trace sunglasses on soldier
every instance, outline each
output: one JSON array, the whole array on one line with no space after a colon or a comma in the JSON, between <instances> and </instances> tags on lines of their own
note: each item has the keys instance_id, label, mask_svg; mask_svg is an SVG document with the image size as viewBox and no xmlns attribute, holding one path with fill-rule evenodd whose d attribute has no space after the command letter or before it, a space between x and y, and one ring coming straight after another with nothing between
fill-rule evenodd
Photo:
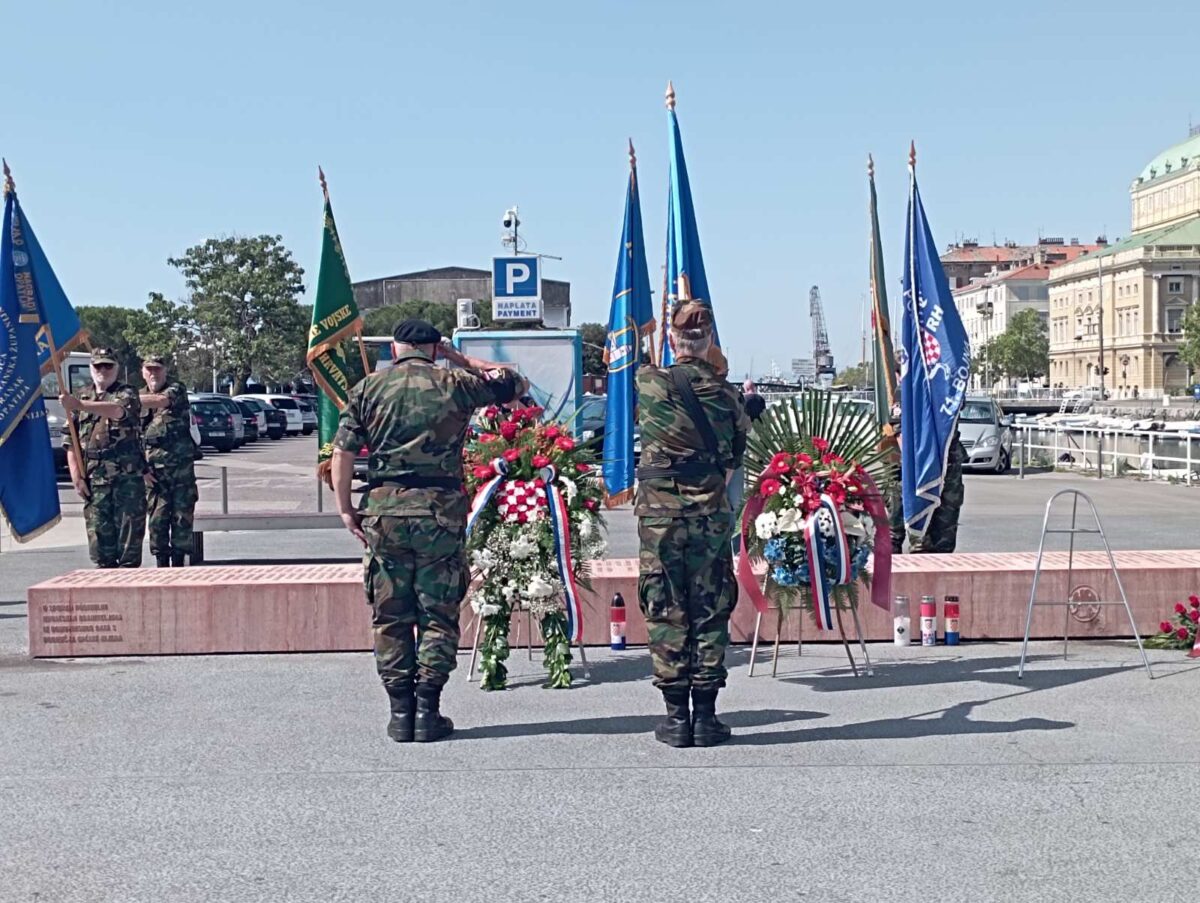
<instances>
[{"instance_id":1,"label":"sunglasses on soldier","mask_svg":"<svg viewBox=\"0 0 1200 903\"><path fill-rule=\"evenodd\" d=\"M114 368L115 364L108 362L97 362L92 364L93 367L99 370L106 370Z\"/></svg>"}]
</instances>

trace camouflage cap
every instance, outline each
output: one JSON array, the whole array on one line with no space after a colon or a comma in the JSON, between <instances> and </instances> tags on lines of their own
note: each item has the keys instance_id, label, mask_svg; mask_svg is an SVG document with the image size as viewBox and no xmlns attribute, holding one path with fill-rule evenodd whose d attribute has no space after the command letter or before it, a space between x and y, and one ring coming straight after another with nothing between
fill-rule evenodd
<instances>
[{"instance_id":1,"label":"camouflage cap","mask_svg":"<svg viewBox=\"0 0 1200 903\"><path fill-rule=\"evenodd\" d=\"M165 354L157 353L149 353L143 359L144 366L154 366L167 367L167 357Z\"/></svg>"},{"instance_id":2,"label":"camouflage cap","mask_svg":"<svg viewBox=\"0 0 1200 903\"><path fill-rule=\"evenodd\" d=\"M676 330L696 330L711 331L713 324L713 316L711 308L697 300L689 300L680 303L676 306L671 318L671 327Z\"/></svg>"},{"instance_id":3,"label":"camouflage cap","mask_svg":"<svg viewBox=\"0 0 1200 903\"><path fill-rule=\"evenodd\" d=\"M101 346L92 348L90 354L90 360L92 364L107 363L115 365L118 363L117 357L114 351L110 348Z\"/></svg>"}]
</instances>

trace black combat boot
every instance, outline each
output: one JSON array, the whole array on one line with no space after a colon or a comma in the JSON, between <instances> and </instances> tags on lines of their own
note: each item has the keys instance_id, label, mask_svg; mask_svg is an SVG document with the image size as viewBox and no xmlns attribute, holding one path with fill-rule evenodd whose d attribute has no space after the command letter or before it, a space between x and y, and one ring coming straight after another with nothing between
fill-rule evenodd
<instances>
[{"instance_id":1,"label":"black combat boot","mask_svg":"<svg viewBox=\"0 0 1200 903\"><path fill-rule=\"evenodd\" d=\"M450 735L453 731L453 722L439 712L442 687L428 684L418 684L415 693L415 713L413 739L417 742L432 742Z\"/></svg>"},{"instance_id":2,"label":"black combat boot","mask_svg":"<svg viewBox=\"0 0 1200 903\"><path fill-rule=\"evenodd\" d=\"M695 745L699 747L710 747L727 741L731 735L731 729L717 719L715 711L718 688L692 688L692 732Z\"/></svg>"},{"instance_id":3,"label":"black combat boot","mask_svg":"<svg viewBox=\"0 0 1200 903\"><path fill-rule=\"evenodd\" d=\"M156 555L155 558L157 567L162 568L166 568L171 566L171 561L169 555Z\"/></svg>"},{"instance_id":4,"label":"black combat boot","mask_svg":"<svg viewBox=\"0 0 1200 903\"><path fill-rule=\"evenodd\" d=\"M182 552L172 552L171 557L171 567L185 567L185 557L186 553Z\"/></svg>"},{"instance_id":5,"label":"black combat boot","mask_svg":"<svg viewBox=\"0 0 1200 903\"><path fill-rule=\"evenodd\" d=\"M391 715L387 730L388 736L396 742L412 742L414 738L414 718L415 702L412 684L386 686L390 701Z\"/></svg>"},{"instance_id":6,"label":"black combat boot","mask_svg":"<svg viewBox=\"0 0 1200 903\"><path fill-rule=\"evenodd\" d=\"M693 746L693 729L689 714L689 691L687 687L680 688L663 688L662 693L666 706L667 718L656 726L654 731L655 739L673 748L685 748Z\"/></svg>"}]
</instances>

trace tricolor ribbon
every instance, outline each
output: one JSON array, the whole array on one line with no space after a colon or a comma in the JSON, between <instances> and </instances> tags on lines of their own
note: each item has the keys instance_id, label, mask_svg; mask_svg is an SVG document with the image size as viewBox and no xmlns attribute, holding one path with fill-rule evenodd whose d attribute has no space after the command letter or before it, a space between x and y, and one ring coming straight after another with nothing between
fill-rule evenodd
<instances>
[{"instance_id":1,"label":"tricolor ribbon","mask_svg":"<svg viewBox=\"0 0 1200 903\"><path fill-rule=\"evenodd\" d=\"M564 588L568 638L570 643L581 644L583 636L582 611L571 558L570 518L566 500L561 488L556 482L557 470L551 465L541 469L540 474L546 485L549 518L554 540L554 551L560 579Z\"/></svg>"},{"instance_id":2,"label":"tricolor ribbon","mask_svg":"<svg viewBox=\"0 0 1200 903\"><path fill-rule=\"evenodd\" d=\"M496 475L478 488L471 505L466 526L466 535L470 534L478 519L492 499L508 472L508 463L501 457L497 457L490 463Z\"/></svg>"},{"instance_id":3,"label":"tricolor ribbon","mask_svg":"<svg viewBox=\"0 0 1200 903\"><path fill-rule=\"evenodd\" d=\"M829 495L823 493L820 497L818 508L804 521L803 532L809 567L814 615L819 629L833 630L832 590L835 585L847 585L851 579L851 565L848 541L838 508ZM821 532L819 514L823 511L828 513L833 525L833 537L828 541ZM824 551L830 541L835 546L834 573L832 577L826 572Z\"/></svg>"},{"instance_id":4,"label":"tricolor ribbon","mask_svg":"<svg viewBox=\"0 0 1200 903\"><path fill-rule=\"evenodd\" d=\"M888 611L891 588L891 540L888 514L878 487L868 474L862 472L857 475L864 485L863 501L866 513L870 515L875 525L873 548L871 599L875 606ZM737 578L741 589L749 598L759 614L769 610L769 601L755 576L749 553L749 542L754 523L763 510L766 500L758 491L759 483L771 474L765 470L754 483L754 491L743 507L741 530L742 540L737 569ZM834 516L841 538L845 541L844 531L840 530L841 516ZM810 551L810 573L813 559Z\"/></svg>"}]
</instances>

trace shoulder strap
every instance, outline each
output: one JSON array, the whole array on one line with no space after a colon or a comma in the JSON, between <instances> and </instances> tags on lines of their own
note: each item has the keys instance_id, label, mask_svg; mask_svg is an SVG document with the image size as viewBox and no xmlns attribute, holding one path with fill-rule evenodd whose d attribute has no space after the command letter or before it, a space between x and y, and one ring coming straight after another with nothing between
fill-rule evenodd
<instances>
[{"instance_id":1,"label":"shoulder strap","mask_svg":"<svg viewBox=\"0 0 1200 903\"><path fill-rule=\"evenodd\" d=\"M681 396L682 401L699 433L707 451L715 460L719 460L719 447L717 438L710 421L692 386L687 374L681 367L675 366L670 368L671 379Z\"/></svg>"}]
</instances>

